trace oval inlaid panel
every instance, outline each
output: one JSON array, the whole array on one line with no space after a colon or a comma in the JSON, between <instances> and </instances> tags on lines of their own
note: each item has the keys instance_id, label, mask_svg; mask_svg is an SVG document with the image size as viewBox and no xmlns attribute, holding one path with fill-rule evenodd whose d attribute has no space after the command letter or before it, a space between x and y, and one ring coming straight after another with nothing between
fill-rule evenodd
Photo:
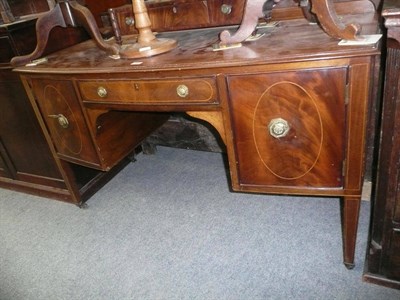
<instances>
[{"instance_id":1,"label":"oval inlaid panel","mask_svg":"<svg viewBox=\"0 0 400 300\"><path fill-rule=\"evenodd\" d=\"M75 118L74 114L68 103L62 94L55 86L51 85L46 85L44 92L44 97L46 102L45 109L45 118L46 118L53 136L57 136L58 140L56 144L57 147L61 147L63 150L67 150L71 153L76 155L81 153L83 145L82 136L80 132L79 126L76 126L77 122ZM69 124L68 128L64 128L60 126L57 119L49 116L52 115L57 115L62 113L68 120Z\"/></svg>"},{"instance_id":2,"label":"oval inlaid panel","mask_svg":"<svg viewBox=\"0 0 400 300\"><path fill-rule=\"evenodd\" d=\"M313 98L302 87L295 83L283 81L273 85L265 91L258 101L255 109L253 121L253 135L255 144L259 157L266 168L276 176L280 178L289 180L301 178L311 171L318 160L321 151L323 140L323 130L321 118L318 108ZM287 134L283 137L274 137L270 134L269 127L271 120L280 118L286 120L290 128Z\"/></svg>"}]
</instances>

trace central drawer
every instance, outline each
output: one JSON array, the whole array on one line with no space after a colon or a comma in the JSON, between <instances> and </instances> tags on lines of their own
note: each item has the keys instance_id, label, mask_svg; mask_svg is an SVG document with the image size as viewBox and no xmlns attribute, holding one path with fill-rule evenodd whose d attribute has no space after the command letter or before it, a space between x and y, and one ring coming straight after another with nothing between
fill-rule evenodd
<instances>
[{"instance_id":1,"label":"central drawer","mask_svg":"<svg viewBox=\"0 0 400 300\"><path fill-rule=\"evenodd\" d=\"M209 104L218 103L217 92L215 78L211 78L152 80L134 80L80 81L78 84L83 101L92 102L103 102L126 103L146 105L159 104L171 104L175 105L191 103L192 104Z\"/></svg>"}]
</instances>

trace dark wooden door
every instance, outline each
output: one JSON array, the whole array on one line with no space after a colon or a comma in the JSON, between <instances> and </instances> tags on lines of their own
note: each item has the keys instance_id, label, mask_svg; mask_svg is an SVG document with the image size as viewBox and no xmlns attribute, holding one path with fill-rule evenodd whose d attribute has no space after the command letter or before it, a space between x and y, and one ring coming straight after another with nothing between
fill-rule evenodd
<instances>
[{"instance_id":1,"label":"dark wooden door","mask_svg":"<svg viewBox=\"0 0 400 300\"><path fill-rule=\"evenodd\" d=\"M400 43L389 41L388 46L385 91L385 98L383 107L381 152L380 157L380 164L378 170L378 186L376 198L379 207L380 203L385 203L385 207L381 209L384 216L382 246L382 272L387 278L400 280L400 176L400 113L399 94L400 88L399 83L400 75L398 70L398 66L400 61Z\"/></svg>"},{"instance_id":2,"label":"dark wooden door","mask_svg":"<svg viewBox=\"0 0 400 300\"><path fill-rule=\"evenodd\" d=\"M230 104L232 111L235 143L239 168L239 185L302 187L321 187L338 188L343 186L342 176L345 142L345 111L346 67L329 69L281 72L266 74L232 76L228 80L230 95Z\"/></svg>"},{"instance_id":3,"label":"dark wooden door","mask_svg":"<svg viewBox=\"0 0 400 300\"><path fill-rule=\"evenodd\" d=\"M33 80L33 89L36 99L38 105L55 146L59 155L69 161L77 159L96 165L100 164L99 159L93 144L91 138L88 128L80 107L72 82L69 81L51 80Z\"/></svg>"},{"instance_id":4,"label":"dark wooden door","mask_svg":"<svg viewBox=\"0 0 400 300\"><path fill-rule=\"evenodd\" d=\"M56 178L61 180L61 176L54 162L49 148L41 132L40 128L18 75L8 70L4 70L0 85L0 134L4 148L7 154L12 160L12 167L15 171L15 179L39 183L47 178Z\"/></svg>"}]
</instances>

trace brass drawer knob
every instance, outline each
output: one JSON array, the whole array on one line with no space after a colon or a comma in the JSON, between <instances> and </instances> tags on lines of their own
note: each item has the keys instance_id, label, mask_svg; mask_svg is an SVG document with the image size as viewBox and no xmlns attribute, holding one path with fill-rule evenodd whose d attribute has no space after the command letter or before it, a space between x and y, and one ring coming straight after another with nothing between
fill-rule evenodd
<instances>
[{"instance_id":1,"label":"brass drawer knob","mask_svg":"<svg viewBox=\"0 0 400 300\"><path fill-rule=\"evenodd\" d=\"M52 118L57 119L58 122L61 127L66 129L67 128L69 127L69 122L67 118L63 115L62 114L59 114L55 115L48 115L48 117Z\"/></svg>"},{"instance_id":2,"label":"brass drawer knob","mask_svg":"<svg viewBox=\"0 0 400 300\"><path fill-rule=\"evenodd\" d=\"M268 127L269 129L270 135L274 137L275 138L281 138L287 135L290 129L289 123L285 120L281 118L277 118L271 120Z\"/></svg>"},{"instance_id":3,"label":"brass drawer knob","mask_svg":"<svg viewBox=\"0 0 400 300\"><path fill-rule=\"evenodd\" d=\"M229 15L232 11L232 5L224 4L223 4L221 6L221 12L225 15Z\"/></svg>"},{"instance_id":4,"label":"brass drawer knob","mask_svg":"<svg viewBox=\"0 0 400 300\"><path fill-rule=\"evenodd\" d=\"M177 91L177 95L182 98L184 98L188 96L189 94L189 88L185 85L179 85L176 90Z\"/></svg>"},{"instance_id":5,"label":"brass drawer knob","mask_svg":"<svg viewBox=\"0 0 400 300\"><path fill-rule=\"evenodd\" d=\"M104 98L106 97L108 93L107 92L106 88L100 86L100 87L97 88L97 93L99 97Z\"/></svg>"}]
</instances>

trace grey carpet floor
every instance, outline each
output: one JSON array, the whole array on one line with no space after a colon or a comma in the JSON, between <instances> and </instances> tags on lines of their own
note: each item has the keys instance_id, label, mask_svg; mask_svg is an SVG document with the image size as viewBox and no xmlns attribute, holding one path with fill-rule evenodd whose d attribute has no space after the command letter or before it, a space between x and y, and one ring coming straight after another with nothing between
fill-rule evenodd
<instances>
[{"instance_id":1,"label":"grey carpet floor","mask_svg":"<svg viewBox=\"0 0 400 300\"><path fill-rule=\"evenodd\" d=\"M87 209L80 209L73 205L0 189L0 300L111 299L387 299L400 299L400 291L362 282L370 209L368 201L362 203L354 270L347 270L342 263L342 251L339 200L335 198L314 198L231 193L221 154L158 147L156 155L139 155L137 162L131 164L89 200Z\"/></svg>"}]
</instances>

